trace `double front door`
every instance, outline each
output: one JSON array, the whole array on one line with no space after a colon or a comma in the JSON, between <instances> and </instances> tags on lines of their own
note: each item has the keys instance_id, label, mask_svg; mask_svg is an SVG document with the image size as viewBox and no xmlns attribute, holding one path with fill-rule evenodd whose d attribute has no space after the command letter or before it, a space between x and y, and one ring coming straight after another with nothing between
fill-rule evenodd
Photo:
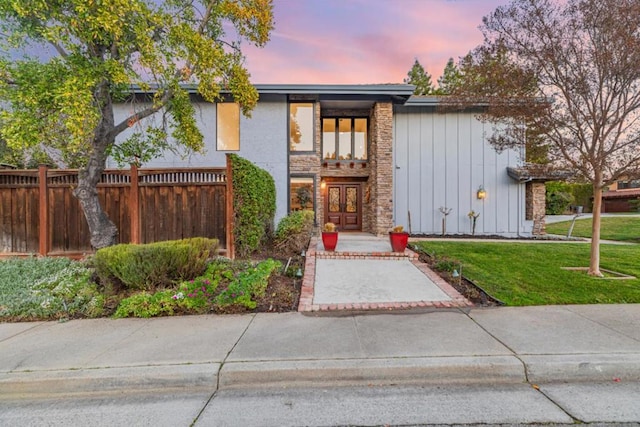
<instances>
[{"instance_id":1,"label":"double front door","mask_svg":"<svg viewBox=\"0 0 640 427\"><path fill-rule=\"evenodd\" d=\"M331 222L335 224L339 230L352 230L356 231L362 229L362 187L360 183L328 183L327 188L327 196L325 199L325 222Z\"/></svg>"}]
</instances>

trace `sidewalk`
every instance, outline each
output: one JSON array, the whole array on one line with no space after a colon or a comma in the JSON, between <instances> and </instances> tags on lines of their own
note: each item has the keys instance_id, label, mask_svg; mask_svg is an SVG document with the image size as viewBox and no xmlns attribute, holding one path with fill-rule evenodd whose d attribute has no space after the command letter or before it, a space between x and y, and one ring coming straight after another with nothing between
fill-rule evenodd
<instances>
[{"instance_id":1,"label":"sidewalk","mask_svg":"<svg viewBox=\"0 0 640 427\"><path fill-rule=\"evenodd\" d=\"M640 381L640 304L626 305L554 306L514 308L439 309L428 312L401 312L361 315L315 316L298 313L230 316L190 316L152 319L119 319L74 320L65 323L47 322L0 324L0 398L71 393L184 389L195 392L240 388L287 387L292 386L527 383L537 384L570 381Z\"/></svg>"}]
</instances>

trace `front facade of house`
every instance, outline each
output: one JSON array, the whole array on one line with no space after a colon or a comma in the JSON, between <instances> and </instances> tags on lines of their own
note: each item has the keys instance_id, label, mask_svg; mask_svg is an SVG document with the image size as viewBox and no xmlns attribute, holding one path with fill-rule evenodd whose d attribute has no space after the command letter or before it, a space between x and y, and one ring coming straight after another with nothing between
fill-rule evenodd
<instances>
[{"instance_id":1,"label":"front facade of house","mask_svg":"<svg viewBox=\"0 0 640 427\"><path fill-rule=\"evenodd\" d=\"M509 176L507 168L519 167L524 153L508 150L498 153L486 143L486 136L494 130L477 120L473 112L437 112L438 98L412 96L413 86L401 84L383 85L256 85L261 97L250 118L243 117L234 102L206 103L193 96L198 124L205 138L205 153L185 157L169 152L144 167L209 167L225 165L225 153L236 153L271 173L276 184L277 221L291 211L301 209L314 209L318 223L335 222L341 231L362 231L380 235L386 234L393 225L401 224L414 234L440 234L442 230L443 208L450 212L446 218L446 234L471 234L470 212L479 213L475 234L496 234L513 237L531 235L536 211L531 208L532 186ZM133 112L130 104L119 104L116 109L116 120L124 118ZM132 127L128 132L143 131L144 122Z\"/></svg>"}]
</instances>

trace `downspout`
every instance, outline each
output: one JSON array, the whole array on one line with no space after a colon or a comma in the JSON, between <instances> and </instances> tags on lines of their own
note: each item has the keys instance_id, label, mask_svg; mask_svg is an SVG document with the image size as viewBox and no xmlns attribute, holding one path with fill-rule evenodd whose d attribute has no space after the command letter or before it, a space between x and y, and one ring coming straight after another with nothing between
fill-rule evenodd
<instances>
[{"instance_id":1,"label":"downspout","mask_svg":"<svg viewBox=\"0 0 640 427\"><path fill-rule=\"evenodd\" d=\"M526 220L526 218L524 218L520 217L521 213L521 195L520 190L519 188L518 195L518 213L519 223L517 229L517 238L526 237L521 235L521 228L522 222ZM526 199L526 183L533 181L531 177L530 177L523 180L518 180L519 184L525 184L525 201Z\"/></svg>"}]
</instances>

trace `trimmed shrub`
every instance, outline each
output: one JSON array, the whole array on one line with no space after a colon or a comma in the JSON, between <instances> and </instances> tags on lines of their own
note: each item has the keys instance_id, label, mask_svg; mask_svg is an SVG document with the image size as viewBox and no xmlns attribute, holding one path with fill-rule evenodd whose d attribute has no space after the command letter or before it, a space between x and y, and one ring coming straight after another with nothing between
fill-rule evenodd
<instances>
[{"instance_id":1,"label":"trimmed shrub","mask_svg":"<svg viewBox=\"0 0 640 427\"><path fill-rule=\"evenodd\" d=\"M570 211L572 205L576 205L583 206L585 212L590 212L592 209L592 202L593 192L592 185L588 183L571 183L556 181L546 182L546 214L551 215L558 215Z\"/></svg>"},{"instance_id":2,"label":"trimmed shrub","mask_svg":"<svg viewBox=\"0 0 640 427\"><path fill-rule=\"evenodd\" d=\"M234 235L237 255L244 258L259 248L267 239L273 231L273 220L275 215L276 205L275 200L276 194L274 181L271 175L263 169L259 168L249 161L235 154L228 154L232 169L234 222Z\"/></svg>"},{"instance_id":3,"label":"trimmed shrub","mask_svg":"<svg viewBox=\"0 0 640 427\"><path fill-rule=\"evenodd\" d=\"M592 184L588 183L575 183L570 185L571 189L574 199L574 204L577 205L583 206L585 212L592 212L593 204L593 189Z\"/></svg>"},{"instance_id":4,"label":"trimmed shrub","mask_svg":"<svg viewBox=\"0 0 640 427\"><path fill-rule=\"evenodd\" d=\"M309 210L294 211L280 221L276 230L274 238L274 243L275 247L285 253L296 254L307 248L314 224L314 212Z\"/></svg>"},{"instance_id":5,"label":"trimmed shrub","mask_svg":"<svg viewBox=\"0 0 640 427\"><path fill-rule=\"evenodd\" d=\"M545 213L548 215L559 215L567 212L574 199L570 191L568 184L561 182L550 182L546 184L546 208Z\"/></svg>"},{"instance_id":6,"label":"trimmed shrub","mask_svg":"<svg viewBox=\"0 0 640 427\"><path fill-rule=\"evenodd\" d=\"M205 238L191 238L189 239L160 242L140 245L130 244L121 244L101 249L96 252L94 260L97 275L101 284L116 286L123 285L129 289L150 291L160 287L173 285L177 281L187 280L201 275L207 267L207 261L217 253L218 245L218 240Z\"/></svg>"}]
</instances>

